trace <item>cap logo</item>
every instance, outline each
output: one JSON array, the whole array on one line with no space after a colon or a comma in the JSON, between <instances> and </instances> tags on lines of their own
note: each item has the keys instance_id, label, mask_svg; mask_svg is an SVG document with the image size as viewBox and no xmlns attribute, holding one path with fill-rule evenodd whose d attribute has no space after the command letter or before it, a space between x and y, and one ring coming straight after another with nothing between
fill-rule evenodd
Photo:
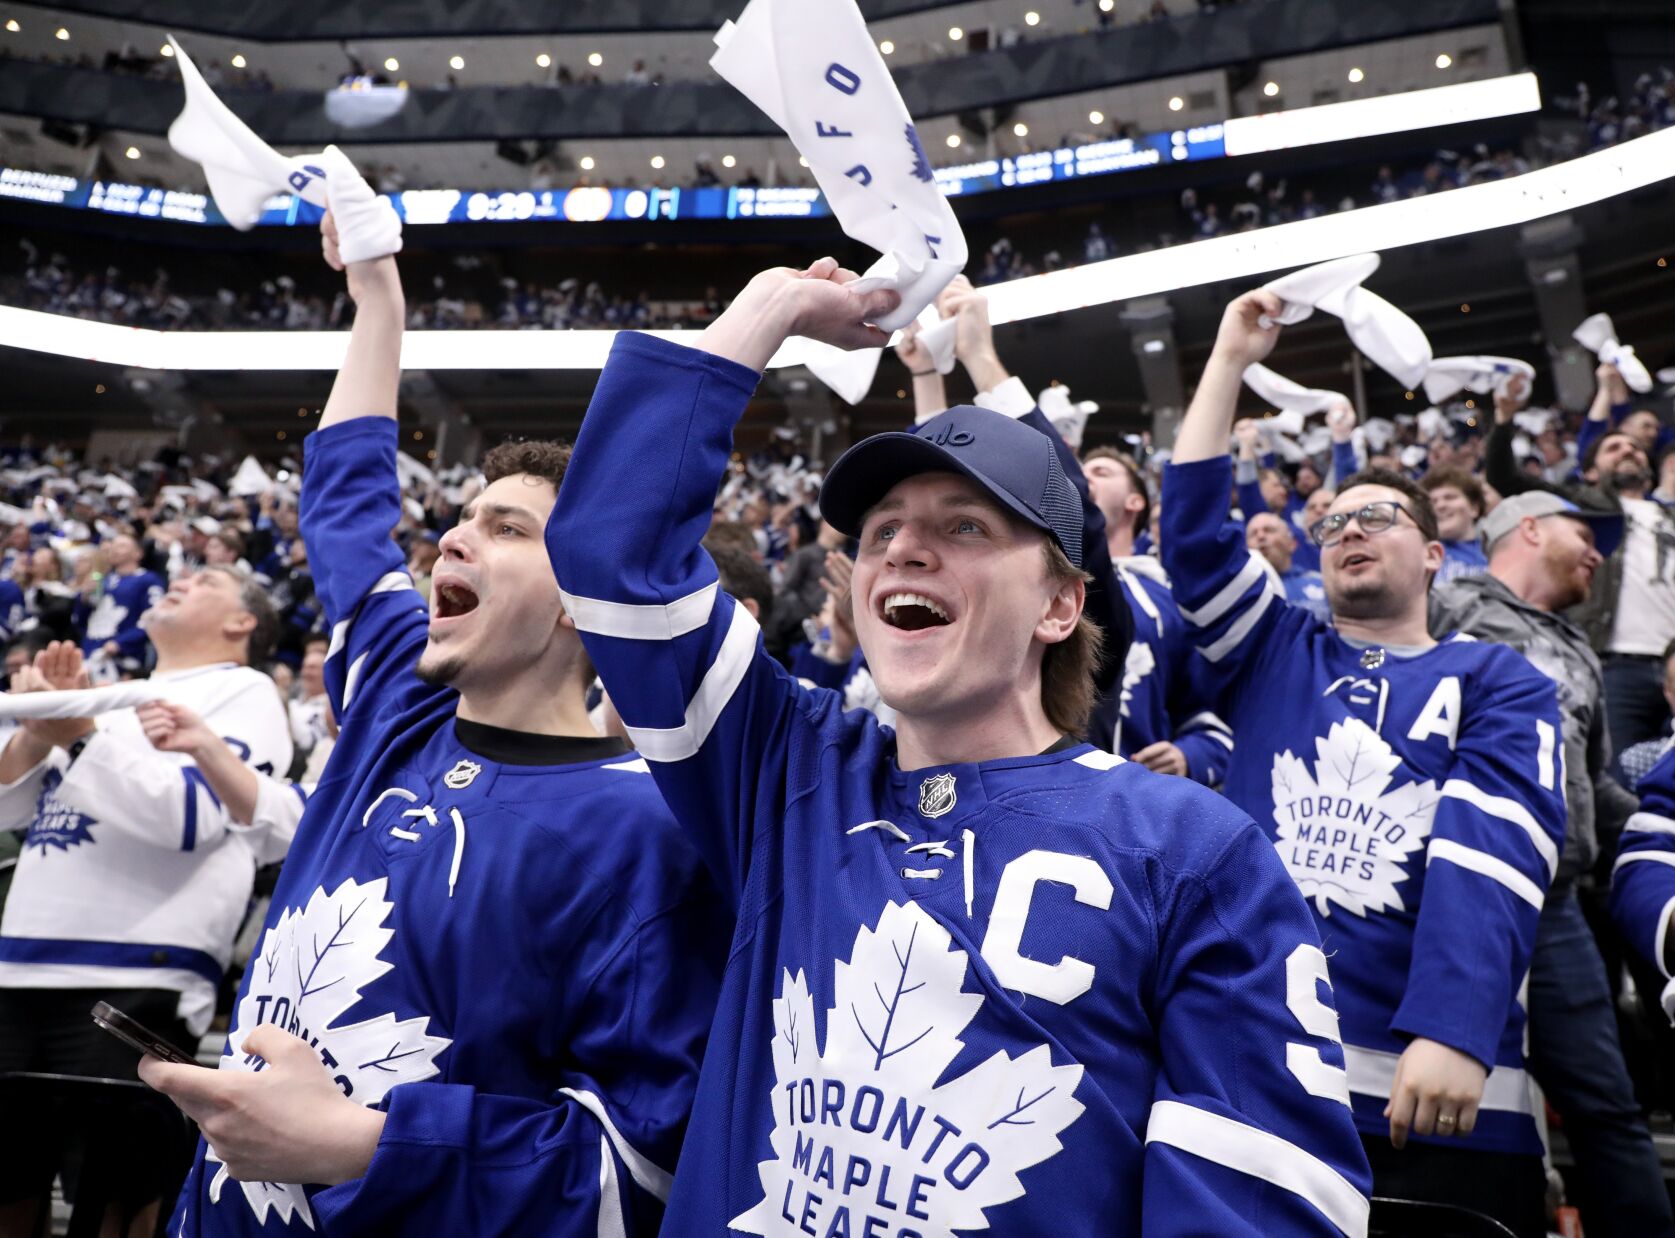
<instances>
[{"instance_id":1,"label":"cap logo","mask_svg":"<svg viewBox=\"0 0 1675 1238\"><path fill-rule=\"evenodd\" d=\"M955 807L957 801L956 778L952 773L942 773L926 779L921 785L918 810L922 816L932 819L945 815Z\"/></svg>"},{"instance_id":2,"label":"cap logo","mask_svg":"<svg viewBox=\"0 0 1675 1238\"><path fill-rule=\"evenodd\" d=\"M445 786L451 789L463 789L469 786L482 770L482 765L471 761L462 759L445 774L443 779Z\"/></svg>"},{"instance_id":3,"label":"cap logo","mask_svg":"<svg viewBox=\"0 0 1675 1238\"><path fill-rule=\"evenodd\" d=\"M975 440L975 435L971 432L963 430L955 430L945 425L938 428L935 434L920 435L927 440L936 445L946 447L962 447L972 444Z\"/></svg>"}]
</instances>

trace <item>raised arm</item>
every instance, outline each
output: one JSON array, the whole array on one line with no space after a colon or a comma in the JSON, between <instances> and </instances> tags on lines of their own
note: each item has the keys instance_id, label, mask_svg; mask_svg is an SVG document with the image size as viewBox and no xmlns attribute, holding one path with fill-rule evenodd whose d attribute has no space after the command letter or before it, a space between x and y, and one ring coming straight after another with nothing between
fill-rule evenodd
<instances>
[{"instance_id":1,"label":"raised arm","mask_svg":"<svg viewBox=\"0 0 1675 1238\"><path fill-rule=\"evenodd\" d=\"M321 224L323 255L332 269L347 272L348 291L357 308L345 360L336 378L318 428L322 430L357 417L396 417L400 374L400 355L405 319L404 297L393 253L400 248L399 222L395 229L395 249L388 248L389 223L394 207L377 195L344 156L334 148L321 157L326 165L328 197L331 205Z\"/></svg>"},{"instance_id":2,"label":"raised arm","mask_svg":"<svg viewBox=\"0 0 1675 1238\"><path fill-rule=\"evenodd\" d=\"M790 334L799 333L844 347L879 346L885 333L867 324L896 303L894 293L859 294L847 287L854 277L826 258L803 272L780 268L758 274L691 349L638 333L619 334L595 391L546 532L547 547L569 620L577 628L634 745L647 760L665 799L726 892L737 899L751 861L759 803L785 796L784 737L814 696L801 689L763 649L756 620L719 588L715 564L703 547L717 485L730 460L733 427L744 412L765 363Z\"/></svg>"},{"instance_id":3,"label":"raised arm","mask_svg":"<svg viewBox=\"0 0 1675 1238\"><path fill-rule=\"evenodd\" d=\"M390 534L401 520L401 492L397 468L397 406L405 304L382 210L392 210L341 157L328 164L328 193L334 209L322 220L322 245L326 263L345 273L357 310L343 367L337 375L318 430L307 438L299 518L317 593L334 632L325 677L336 716L348 726L360 700L396 705L417 684L409 675L426 634L428 607L416 590Z\"/></svg>"},{"instance_id":4,"label":"raised arm","mask_svg":"<svg viewBox=\"0 0 1675 1238\"><path fill-rule=\"evenodd\" d=\"M1273 292L1260 288L1241 295L1226 307L1209 360L1177 435L1171 459L1178 465L1225 456L1245 369L1267 357L1278 340L1280 327L1260 325L1262 316L1278 317L1284 304Z\"/></svg>"}]
</instances>

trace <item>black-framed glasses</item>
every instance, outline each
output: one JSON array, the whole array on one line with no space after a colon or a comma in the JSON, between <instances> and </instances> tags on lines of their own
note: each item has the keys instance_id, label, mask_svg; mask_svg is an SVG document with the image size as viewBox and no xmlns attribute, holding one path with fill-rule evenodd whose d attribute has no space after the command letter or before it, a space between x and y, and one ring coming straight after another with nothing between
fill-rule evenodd
<instances>
[{"instance_id":1,"label":"black-framed glasses","mask_svg":"<svg viewBox=\"0 0 1675 1238\"><path fill-rule=\"evenodd\" d=\"M1331 514L1315 522L1308 530L1311 540L1321 548L1330 547L1339 541L1350 520L1355 520L1366 535L1371 536L1387 531L1398 523L1400 514L1408 510L1400 503L1388 500L1369 502L1357 511Z\"/></svg>"}]
</instances>

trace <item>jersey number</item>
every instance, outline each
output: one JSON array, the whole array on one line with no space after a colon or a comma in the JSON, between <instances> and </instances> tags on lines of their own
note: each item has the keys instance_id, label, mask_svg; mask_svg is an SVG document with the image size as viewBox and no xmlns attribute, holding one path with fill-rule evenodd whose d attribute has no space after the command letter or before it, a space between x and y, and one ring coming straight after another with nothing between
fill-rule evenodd
<instances>
[{"instance_id":1,"label":"jersey number","mask_svg":"<svg viewBox=\"0 0 1675 1238\"><path fill-rule=\"evenodd\" d=\"M1307 1035L1341 1046L1338 1016L1334 1009L1320 999L1318 984L1323 983L1331 989L1326 957L1318 947L1305 942L1298 945L1288 957L1286 965L1287 1007ZM1286 1061L1288 1070L1310 1094L1350 1106L1345 1069L1327 1064L1318 1048L1299 1042L1287 1042Z\"/></svg>"}]
</instances>

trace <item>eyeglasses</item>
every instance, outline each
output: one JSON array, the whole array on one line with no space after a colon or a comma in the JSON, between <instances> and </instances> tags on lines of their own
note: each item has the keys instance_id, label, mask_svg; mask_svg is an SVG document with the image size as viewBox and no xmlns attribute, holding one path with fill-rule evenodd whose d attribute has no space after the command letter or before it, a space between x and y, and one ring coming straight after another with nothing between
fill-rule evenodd
<instances>
[{"instance_id":1,"label":"eyeglasses","mask_svg":"<svg viewBox=\"0 0 1675 1238\"><path fill-rule=\"evenodd\" d=\"M1316 545L1323 548L1335 545L1341 538L1343 531L1352 519L1356 521L1364 534L1371 536L1387 531L1398 523L1399 515L1408 510L1396 501L1373 501L1356 511L1329 515L1311 525L1308 531L1311 539Z\"/></svg>"}]
</instances>

